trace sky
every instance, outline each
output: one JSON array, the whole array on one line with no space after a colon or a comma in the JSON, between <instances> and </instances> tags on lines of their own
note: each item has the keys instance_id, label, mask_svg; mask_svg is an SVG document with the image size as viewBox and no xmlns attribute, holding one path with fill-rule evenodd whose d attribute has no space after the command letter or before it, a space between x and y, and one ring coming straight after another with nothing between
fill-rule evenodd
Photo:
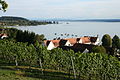
<instances>
[{"instance_id":1,"label":"sky","mask_svg":"<svg viewBox=\"0 0 120 80\"><path fill-rule=\"evenodd\" d=\"M45 19L57 18L64 19L87 19L106 18L108 19L113 18L120 18L120 0L6 0L7 3L8 1L9 6L6 12L5 13L1 11L0 12L1 16L18 16L28 18L33 18L40 19L38 18Z\"/></svg>"}]
</instances>

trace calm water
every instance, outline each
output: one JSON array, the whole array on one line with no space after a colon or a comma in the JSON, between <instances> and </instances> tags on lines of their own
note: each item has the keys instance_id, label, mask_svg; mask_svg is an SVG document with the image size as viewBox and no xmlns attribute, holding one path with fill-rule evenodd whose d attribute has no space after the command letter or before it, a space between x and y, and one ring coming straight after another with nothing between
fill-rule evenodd
<instances>
[{"instance_id":1,"label":"calm water","mask_svg":"<svg viewBox=\"0 0 120 80\"><path fill-rule=\"evenodd\" d=\"M67 36L68 37L75 37L72 35L77 35L77 37L86 36L95 36L99 35L101 37L105 34L110 34L112 36L116 34L117 35L120 37L120 23L118 22L60 22L60 24L51 24L45 25L33 26L23 27L25 26L18 27L16 28L23 30L27 30L32 31L38 34L44 34L47 39L52 39L56 37L59 37L66 38L67 37L66 36L61 36L61 34L69 34L69 36ZM56 36L55 34L56 32Z\"/></svg>"}]
</instances>

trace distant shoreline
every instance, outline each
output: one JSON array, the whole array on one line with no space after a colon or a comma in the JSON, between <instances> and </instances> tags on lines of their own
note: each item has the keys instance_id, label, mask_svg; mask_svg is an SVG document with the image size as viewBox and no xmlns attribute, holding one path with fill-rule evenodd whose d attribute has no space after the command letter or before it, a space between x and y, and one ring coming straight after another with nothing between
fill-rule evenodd
<instances>
[{"instance_id":1,"label":"distant shoreline","mask_svg":"<svg viewBox=\"0 0 120 80\"><path fill-rule=\"evenodd\" d=\"M33 20L29 20L25 18L21 17L7 16L4 16L0 17L0 27L3 26L33 26L42 25L51 24L55 24L58 22L53 21L55 22L47 21L41 21Z\"/></svg>"},{"instance_id":2,"label":"distant shoreline","mask_svg":"<svg viewBox=\"0 0 120 80\"><path fill-rule=\"evenodd\" d=\"M120 19L36 19L39 21L46 21L44 20L49 21L64 21L77 22L120 22Z\"/></svg>"}]
</instances>

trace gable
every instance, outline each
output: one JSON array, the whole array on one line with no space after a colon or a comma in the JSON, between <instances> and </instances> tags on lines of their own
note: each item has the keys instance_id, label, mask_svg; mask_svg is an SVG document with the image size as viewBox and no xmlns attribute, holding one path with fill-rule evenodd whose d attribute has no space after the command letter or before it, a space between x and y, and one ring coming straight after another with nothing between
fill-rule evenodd
<instances>
[{"instance_id":1,"label":"gable","mask_svg":"<svg viewBox=\"0 0 120 80\"><path fill-rule=\"evenodd\" d=\"M50 42L47 48L47 50L51 50L55 48L54 44L51 42Z\"/></svg>"}]
</instances>

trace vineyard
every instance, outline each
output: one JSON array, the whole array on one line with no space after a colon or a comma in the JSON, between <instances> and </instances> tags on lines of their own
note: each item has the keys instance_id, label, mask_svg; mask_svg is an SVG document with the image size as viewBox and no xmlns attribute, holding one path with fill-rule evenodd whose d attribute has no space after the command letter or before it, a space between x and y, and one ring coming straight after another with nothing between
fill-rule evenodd
<instances>
[{"instance_id":1,"label":"vineyard","mask_svg":"<svg viewBox=\"0 0 120 80\"><path fill-rule=\"evenodd\" d=\"M27 75L35 74L31 77L35 77L37 75L44 75L44 77L48 75L50 76L49 72L46 72L46 70L53 71L55 75L56 74L55 70L56 71L62 74L63 73L65 78L64 79L70 78L73 79L92 80L116 80L120 79L120 63L118 59L117 58L107 54L103 53L79 53L81 52L73 53L75 52L71 50L69 51L65 51L59 48L54 49L50 51L47 50L47 49L37 42L33 45L33 44L28 45L28 43L17 42L8 40L0 40L0 68L4 69L6 65L7 66L15 66L15 70L21 70L20 66L28 66L28 68L24 69L22 69L23 73L27 71L32 73ZM57 76L51 75L52 77L56 77ZM35 68L39 68L39 70L37 69L32 69ZM60 77L60 74L57 75Z\"/></svg>"}]
</instances>

